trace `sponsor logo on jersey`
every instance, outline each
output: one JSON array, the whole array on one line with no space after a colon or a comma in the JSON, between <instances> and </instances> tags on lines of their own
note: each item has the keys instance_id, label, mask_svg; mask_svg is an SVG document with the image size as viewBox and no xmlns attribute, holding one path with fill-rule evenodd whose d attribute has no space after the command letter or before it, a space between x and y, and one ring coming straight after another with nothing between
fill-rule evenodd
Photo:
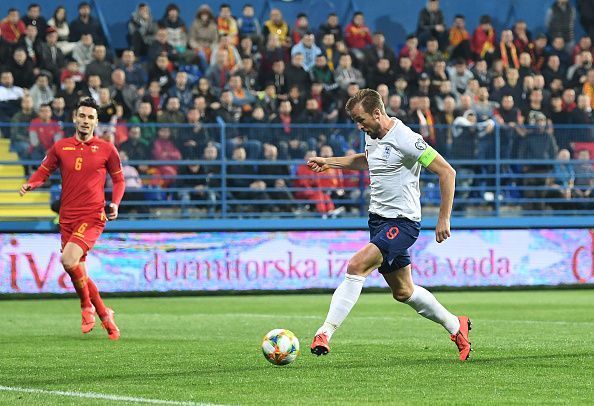
<instances>
[{"instance_id":1,"label":"sponsor logo on jersey","mask_svg":"<svg viewBox=\"0 0 594 406\"><path fill-rule=\"evenodd\" d=\"M66 146L61 149L63 150L76 150L76 148L71 146Z\"/></svg>"},{"instance_id":2,"label":"sponsor logo on jersey","mask_svg":"<svg viewBox=\"0 0 594 406\"><path fill-rule=\"evenodd\" d=\"M387 146L385 146L382 157L383 160L388 160L388 159L390 155L391 148L388 144Z\"/></svg>"},{"instance_id":3,"label":"sponsor logo on jersey","mask_svg":"<svg viewBox=\"0 0 594 406\"><path fill-rule=\"evenodd\" d=\"M95 153L98 151L99 147L95 145L92 145L91 148L92 152Z\"/></svg>"},{"instance_id":4,"label":"sponsor logo on jersey","mask_svg":"<svg viewBox=\"0 0 594 406\"><path fill-rule=\"evenodd\" d=\"M420 139L416 141L415 146L418 150L425 150L427 147L427 145L425 141L421 139Z\"/></svg>"}]
</instances>

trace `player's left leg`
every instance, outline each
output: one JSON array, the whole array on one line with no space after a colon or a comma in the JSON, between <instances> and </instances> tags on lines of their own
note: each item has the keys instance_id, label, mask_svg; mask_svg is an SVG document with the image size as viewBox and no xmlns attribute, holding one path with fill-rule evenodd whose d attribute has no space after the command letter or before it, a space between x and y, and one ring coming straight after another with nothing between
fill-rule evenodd
<instances>
[{"instance_id":1,"label":"player's left leg","mask_svg":"<svg viewBox=\"0 0 594 406\"><path fill-rule=\"evenodd\" d=\"M460 352L460 359L465 360L470 356L471 346L468 340L468 332L470 328L470 320L465 316L458 317L449 312L444 306L440 304L433 294L424 288L413 283L411 268L410 263L404 267L392 272L383 274L384 277L391 289L394 299L400 302L407 304L417 311L418 314L441 325L450 333L452 341L456 343Z\"/></svg>"},{"instance_id":2,"label":"player's left leg","mask_svg":"<svg viewBox=\"0 0 594 406\"><path fill-rule=\"evenodd\" d=\"M115 322L114 316L115 312L111 309L106 307L101 297L97 287L93 280L89 276L87 282L87 283L92 303L97 310L97 313L102 321L102 325L107 331L109 339L116 340L120 338L120 331ZM82 261L81 264L87 274L86 261Z\"/></svg>"}]
</instances>

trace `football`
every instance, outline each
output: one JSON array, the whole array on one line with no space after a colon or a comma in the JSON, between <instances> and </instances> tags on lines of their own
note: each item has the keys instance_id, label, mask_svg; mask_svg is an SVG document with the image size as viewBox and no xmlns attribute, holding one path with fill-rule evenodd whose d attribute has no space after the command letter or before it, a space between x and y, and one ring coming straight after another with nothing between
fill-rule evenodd
<instances>
[{"instance_id":1,"label":"football","mask_svg":"<svg viewBox=\"0 0 594 406\"><path fill-rule=\"evenodd\" d=\"M274 329L267 333L264 337L262 344L262 352L266 359L271 363L275 365L286 365L292 363L297 357L299 353L299 341L293 332L285 329Z\"/></svg>"}]
</instances>

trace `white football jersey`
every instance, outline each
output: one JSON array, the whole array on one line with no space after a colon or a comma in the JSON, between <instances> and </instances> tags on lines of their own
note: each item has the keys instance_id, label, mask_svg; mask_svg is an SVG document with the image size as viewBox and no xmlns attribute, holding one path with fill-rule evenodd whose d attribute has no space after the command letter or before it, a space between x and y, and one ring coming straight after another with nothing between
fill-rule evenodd
<instances>
[{"instance_id":1,"label":"white football jersey","mask_svg":"<svg viewBox=\"0 0 594 406\"><path fill-rule=\"evenodd\" d=\"M373 139L367 135L365 151L370 173L370 187L371 193L369 211L385 218L391 218L404 217L414 221L421 221L421 213L419 179L422 166L418 160L428 147L422 136L416 133L398 119L392 118L394 125L382 139Z\"/></svg>"}]
</instances>

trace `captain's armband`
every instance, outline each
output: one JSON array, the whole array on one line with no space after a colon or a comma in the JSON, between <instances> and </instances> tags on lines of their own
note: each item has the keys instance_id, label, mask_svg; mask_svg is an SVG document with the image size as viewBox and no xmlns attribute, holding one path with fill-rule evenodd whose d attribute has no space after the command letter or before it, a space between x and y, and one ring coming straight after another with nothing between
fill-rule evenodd
<instances>
[{"instance_id":1,"label":"captain's armband","mask_svg":"<svg viewBox=\"0 0 594 406\"><path fill-rule=\"evenodd\" d=\"M434 148L429 145L427 145L425 150L417 160L420 163L425 167L428 167L431 163L437 157L438 153Z\"/></svg>"}]
</instances>

